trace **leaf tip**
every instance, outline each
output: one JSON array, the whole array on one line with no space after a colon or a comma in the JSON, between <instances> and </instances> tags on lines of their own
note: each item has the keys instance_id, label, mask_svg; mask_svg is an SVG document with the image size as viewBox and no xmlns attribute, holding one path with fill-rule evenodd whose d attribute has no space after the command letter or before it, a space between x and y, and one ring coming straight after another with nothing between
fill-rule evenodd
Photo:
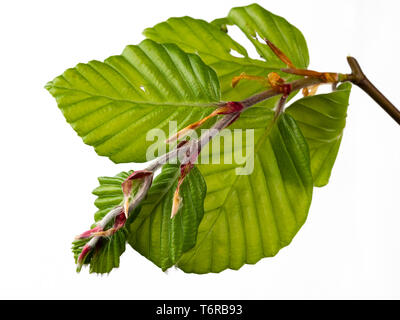
<instances>
[{"instance_id":1,"label":"leaf tip","mask_svg":"<svg viewBox=\"0 0 400 320\"><path fill-rule=\"evenodd\" d=\"M46 83L44 87L46 90L50 91L50 90L53 86L53 81L50 81Z\"/></svg>"}]
</instances>

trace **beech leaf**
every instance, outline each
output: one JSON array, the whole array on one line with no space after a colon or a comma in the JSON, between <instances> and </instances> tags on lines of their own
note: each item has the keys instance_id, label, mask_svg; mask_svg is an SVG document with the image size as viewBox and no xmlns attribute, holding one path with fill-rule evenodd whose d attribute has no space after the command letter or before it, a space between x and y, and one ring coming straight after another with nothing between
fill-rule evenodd
<instances>
[{"instance_id":1,"label":"beech leaf","mask_svg":"<svg viewBox=\"0 0 400 320\"><path fill-rule=\"evenodd\" d=\"M59 107L67 120L87 145L93 146L98 154L109 157L113 162L144 162L152 159L146 159L146 149L155 142L146 141L146 133L153 128L158 128L168 133L170 121L177 121L178 130L206 116L214 109L213 104L220 102L220 91L218 79L214 71L204 63L197 55L185 53L174 44L158 44L151 40L144 40L138 45L127 46L121 55L110 57L103 62L91 61L86 64L79 64L74 68L69 69L46 85L47 90L56 98Z\"/></svg>"},{"instance_id":2,"label":"beech leaf","mask_svg":"<svg viewBox=\"0 0 400 320\"><path fill-rule=\"evenodd\" d=\"M347 110L351 88L351 84L345 83L338 87L336 91L326 94L321 94L314 96L306 97L295 102L287 109L287 113L291 115L295 118L309 145L311 158L311 168L314 180L314 185L318 187L324 186L328 184L332 169L338 153L343 134L343 132L346 122Z\"/></svg>"}]
</instances>

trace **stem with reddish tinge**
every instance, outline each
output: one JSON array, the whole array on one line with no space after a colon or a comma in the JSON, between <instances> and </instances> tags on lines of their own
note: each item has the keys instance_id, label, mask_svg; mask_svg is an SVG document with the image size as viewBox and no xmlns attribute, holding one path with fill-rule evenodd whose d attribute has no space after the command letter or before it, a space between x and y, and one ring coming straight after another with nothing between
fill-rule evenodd
<instances>
[{"instance_id":1,"label":"stem with reddish tinge","mask_svg":"<svg viewBox=\"0 0 400 320\"><path fill-rule=\"evenodd\" d=\"M271 89L260 93L248 98L241 101L244 107L244 109L246 109L258 103L268 99L275 96L282 95L282 93L281 92L277 92L275 89ZM287 83L291 85L291 90L294 91L315 85L324 83L323 79L318 78L306 77L308 78L303 78L289 83Z\"/></svg>"},{"instance_id":2,"label":"stem with reddish tinge","mask_svg":"<svg viewBox=\"0 0 400 320\"><path fill-rule=\"evenodd\" d=\"M361 88L373 98L381 107L387 111L392 118L400 124L400 111L381 93L372 84L365 76L355 58L348 57L349 64L352 70L352 74L348 75L344 74L339 74L339 82L344 82L349 81L355 84ZM153 171L157 169L170 160L175 158L179 158L193 147L193 141L179 148L175 149L155 160L147 169ZM215 133L230 125L230 124L239 113L234 113L223 116L211 129L218 129L216 130L212 130L204 136L199 139L202 141L196 141L201 145L200 148L210 141L215 135ZM275 89L270 89L240 101L243 106L242 112L252 106L275 96L283 95ZM323 79L316 77L305 77L287 84L291 86L291 91L301 90L301 89L320 84L326 83Z\"/></svg>"}]
</instances>

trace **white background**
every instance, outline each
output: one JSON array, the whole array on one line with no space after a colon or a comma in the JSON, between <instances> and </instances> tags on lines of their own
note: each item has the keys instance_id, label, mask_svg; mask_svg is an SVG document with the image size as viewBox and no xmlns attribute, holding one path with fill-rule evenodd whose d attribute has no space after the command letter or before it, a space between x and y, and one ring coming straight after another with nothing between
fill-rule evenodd
<instances>
[{"instance_id":1,"label":"white background","mask_svg":"<svg viewBox=\"0 0 400 320\"><path fill-rule=\"evenodd\" d=\"M102 60L111 55L120 53L126 44L136 44L143 39L142 30L172 16L188 15L209 20L226 15L231 7L251 3L247 1L151 1L54 1L2 1L0 5L0 137L1 141L0 176L1 222L0 235L0 298L35 298L188 299L353 298L400 298L400 165L400 127L358 88L353 89L345 135L329 187L315 191L308 220L290 246L282 250L275 258L265 259L253 266L245 266L239 271L225 271L221 274L193 275L174 270L164 273L129 247L122 257L121 267L107 276L88 275L87 269L76 275L70 247L74 235L86 229L92 221L95 208L91 191L97 184L97 176L115 174L123 170L138 167L133 165L115 165L106 158L97 156L92 148L84 144L65 121L54 100L43 87L45 83L75 64L93 59ZM400 106L399 19L400 6L398 1L349 1L260 1L260 5L271 11L283 16L303 32L308 42L311 59L311 67L323 71L349 71L345 57L350 54L358 58L368 75L396 105Z\"/></svg>"}]
</instances>

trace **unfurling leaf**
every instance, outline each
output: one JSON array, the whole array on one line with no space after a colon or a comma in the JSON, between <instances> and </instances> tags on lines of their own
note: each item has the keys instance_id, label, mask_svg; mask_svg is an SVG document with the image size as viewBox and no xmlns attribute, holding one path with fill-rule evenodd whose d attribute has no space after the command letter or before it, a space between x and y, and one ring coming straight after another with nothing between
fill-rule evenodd
<instances>
[{"instance_id":1,"label":"unfurling leaf","mask_svg":"<svg viewBox=\"0 0 400 320\"><path fill-rule=\"evenodd\" d=\"M79 263L78 259L82 252L82 250L89 241L89 239L74 240L72 250L74 254L75 262L78 266L77 269L78 273L81 269L82 265L90 265L89 272L94 273L103 274L111 272L113 268L119 268L120 257L125 251L127 235L127 231L125 228L121 228L110 237L106 238L106 237L101 238L94 248L84 257L82 263Z\"/></svg>"},{"instance_id":2,"label":"unfurling leaf","mask_svg":"<svg viewBox=\"0 0 400 320\"><path fill-rule=\"evenodd\" d=\"M90 264L90 272L105 273L111 271L110 267L119 267L119 257L125 249L125 240L127 235L126 228L129 230L129 243L139 252L164 270L168 269L178 261L182 254L190 249L196 244L197 230L204 213L203 204L206 193L206 185L200 171L195 167L187 174L180 187L180 194L182 198L182 203L174 219L170 218L172 206L173 195L178 183L180 171L179 165L165 165L162 171L155 179L150 189L147 197L129 218L127 227L122 229L109 238L102 239L98 246L101 250L98 254L94 253L89 255L85 262ZM122 172L114 177L99 177L100 186L92 192L99 197L95 201L96 206L100 209L95 215L96 221L100 220L111 210L117 206L121 206L123 202L123 195L121 184L132 172ZM75 240L73 249L76 260L83 247L89 239ZM107 254L110 258L110 264L107 264Z\"/></svg>"},{"instance_id":3,"label":"unfurling leaf","mask_svg":"<svg viewBox=\"0 0 400 320\"><path fill-rule=\"evenodd\" d=\"M88 254L82 254L82 251L92 238L98 233L104 231L97 224L93 224L92 229L80 235L73 243L72 249L77 267L78 273L83 265L90 265L90 272L99 273L99 274L108 273L114 268L119 267L120 257L125 250L126 245L127 231L125 227L118 226L118 230L107 237L102 237L96 244L94 248L88 248ZM93 190L93 194L97 195L95 202L96 207L99 209L94 216L96 222L98 222L108 213L115 208L123 203L123 195L121 185L132 172L122 172L114 177L98 177L100 186ZM105 229L113 227L117 218L115 218L107 225ZM78 261L81 256L82 261ZM120 212L123 214L122 207Z\"/></svg>"},{"instance_id":4,"label":"unfurling leaf","mask_svg":"<svg viewBox=\"0 0 400 320\"><path fill-rule=\"evenodd\" d=\"M173 196L177 186L180 173L179 165L166 165L160 174L154 181L147 198L143 203L141 210L134 222L129 227L130 234L128 240L130 245L137 251L160 267L165 270L176 264L184 253L190 249L195 245L197 238L198 228L204 213L204 200L206 193L206 184L199 170L195 167L192 168L183 181L180 187L180 195L182 198L182 203L176 216L171 220L171 213Z\"/></svg>"}]
</instances>

